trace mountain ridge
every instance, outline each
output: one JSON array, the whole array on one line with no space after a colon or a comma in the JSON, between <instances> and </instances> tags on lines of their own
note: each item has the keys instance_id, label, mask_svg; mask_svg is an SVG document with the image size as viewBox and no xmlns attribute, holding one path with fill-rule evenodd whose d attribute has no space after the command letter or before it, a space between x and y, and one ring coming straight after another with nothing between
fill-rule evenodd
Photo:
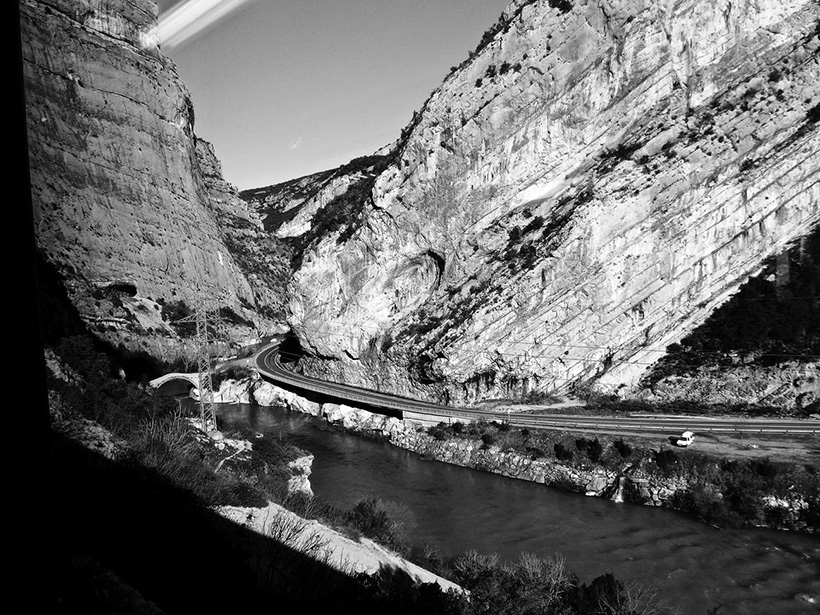
<instances>
[{"instance_id":1,"label":"mountain ridge","mask_svg":"<svg viewBox=\"0 0 820 615\"><path fill-rule=\"evenodd\" d=\"M632 390L647 366L734 293L763 260L808 234L819 220L817 202L817 7L810 2L714 3L691 1L668 4L626 0L618 2L514 2L470 57L434 92L405 131L392 164L378 176L365 205L366 219L345 238L340 230L310 245L290 285L290 320L308 353L323 359L305 362L317 375L460 403L496 396L519 396L534 391L565 391L590 380L607 392Z\"/></svg>"}]
</instances>

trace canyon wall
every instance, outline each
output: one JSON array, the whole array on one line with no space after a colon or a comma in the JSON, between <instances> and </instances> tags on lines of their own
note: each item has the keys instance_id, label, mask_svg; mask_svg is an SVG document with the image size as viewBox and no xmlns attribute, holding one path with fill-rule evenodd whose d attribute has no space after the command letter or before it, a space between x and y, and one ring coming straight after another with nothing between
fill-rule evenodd
<instances>
[{"instance_id":1,"label":"canyon wall","mask_svg":"<svg viewBox=\"0 0 820 615\"><path fill-rule=\"evenodd\" d=\"M32 198L37 248L43 260L57 271L75 308L91 330L107 340L161 354L180 343L164 312L165 304L182 302L191 309L206 296L236 316L232 324L243 324L246 336L268 327L278 308L269 290L254 290L247 268L238 263L227 243L241 243L241 234L261 234L261 222L253 217L233 187L225 183L211 146L195 137L193 104L171 61L161 53L156 35L157 7L151 0L23 0L20 5L22 49Z\"/></svg>"},{"instance_id":2,"label":"canyon wall","mask_svg":"<svg viewBox=\"0 0 820 615\"><path fill-rule=\"evenodd\" d=\"M303 368L317 375L457 404L536 391L566 392L579 383L592 382L602 391L629 393L647 368L733 294L768 258L808 233L820 222L820 128L819 5L809 0L631 0L545 1L515 0L466 61L446 78L406 129L354 216L324 235L306 240L290 290L291 323L311 357ZM301 206L317 226L331 214L320 191L303 199ZM283 232L305 232L305 218Z\"/></svg>"}]
</instances>

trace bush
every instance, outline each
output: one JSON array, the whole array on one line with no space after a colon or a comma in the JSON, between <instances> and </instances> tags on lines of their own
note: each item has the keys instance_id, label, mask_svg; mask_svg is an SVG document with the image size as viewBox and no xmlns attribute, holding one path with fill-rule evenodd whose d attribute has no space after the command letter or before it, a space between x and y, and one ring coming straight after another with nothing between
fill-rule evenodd
<instances>
[{"instance_id":1,"label":"bush","mask_svg":"<svg viewBox=\"0 0 820 615\"><path fill-rule=\"evenodd\" d=\"M678 457L676 453L669 449L663 449L656 452L654 456L654 461L662 471L668 474L677 469L678 465Z\"/></svg>"},{"instance_id":2,"label":"bush","mask_svg":"<svg viewBox=\"0 0 820 615\"><path fill-rule=\"evenodd\" d=\"M632 452L632 447L621 439L613 442L613 445L620 455L622 459L626 459L631 456Z\"/></svg>"},{"instance_id":3,"label":"bush","mask_svg":"<svg viewBox=\"0 0 820 615\"><path fill-rule=\"evenodd\" d=\"M594 440L588 442L586 449L586 453L589 459L594 462L598 462L600 460L604 450L602 445L596 437Z\"/></svg>"},{"instance_id":4,"label":"bush","mask_svg":"<svg viewBox=\"0 0 820 615\"><path fill-rule=\"evenodd\" d=\"M376 497L370 496L359 501L350 512L349 519L352 526L366 536L402 551L406 549L402 535L402 531L408 514L406 507L392 503L385 502Z\"/></svg>"},{"instance_id":5,"label":"bush","mask_svg":"<svg viewBox=\"0 0 820 615\"><path fill-rule=\"evenodd\" d=\"M573 459L574 455L572 451L559 442L554 444L554 452L557 459L563 461L570 461Z\"/></svg>"},{"instance_id":6,"label":"bush","mask_svg":"<svg viewBox=\"0 0 820 615\"><path fill-rule=\"evenodd\" d=\"M170 302L161 302L162 308L162 319L170 324L171 327L182 337L192 337L196 332L196 322L178 322L182 319L192 316L193 312L187 304L182 300Z\"/></svg>"},{"instance_id":7,"label":"bush","mask_svg":"<svg viewBox=\"0 0 820 615\"><path fill-rule=\"evenodd\" d=\"M548 0L549 6L558 10L563 14L568 12L572 10L572 3L568 0Z\"/></svg>"},{"instance_id":8,"label":"bush","mask_svg":"<svg viewBox=\"0 0 820 615\"><path fill-rule=\"evenodd\" d=\"M546 458L547 456L546 452L542 448L538 447L527 447L525 452L529 453L531 460L535 460L541 458Z\"/></svg>"},{"instance_id":9,"label":"bush","mask_svg":"<svg viewBox=\"0 0 820 615\"><path fill-rule=\"evenodd\" d=\"M427 430L428 435L432 436L435 440L439 441L443 441L447 440L448 436L448 432L446 424L442 422L434 426L429 427Z\"/></svg>"},{"instance_id":10,"label":"bush","mask_svg":"<svg viewBox=\"0 0 820 615\"><path fill-rule=\"evenodd\" d=\"M597 577L588 584L581 584L578 578L566 569L562 556L542 558L523 552L517 562L502 562L496 553L488 555L470 551L452 563L452 579L470 592L470 599L462 612L469 613L529 614L554 613L564 615L627 615L657 613L663 611L654 602L654 597L639 586L627 587L610 573Z\"/></svg>"}]
</instances>

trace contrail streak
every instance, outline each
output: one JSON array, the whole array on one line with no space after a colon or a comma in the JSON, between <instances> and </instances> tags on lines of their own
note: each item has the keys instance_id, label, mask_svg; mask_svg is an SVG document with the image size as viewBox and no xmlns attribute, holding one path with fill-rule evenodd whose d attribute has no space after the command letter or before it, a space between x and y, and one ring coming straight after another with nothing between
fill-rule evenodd
<instances>
[{"instance_id":1,"label":"contrail streak","mask_svg":"<svg viewBox=\"0 0 820 615\"><path fill-rule=\"evenodd\" d=\"M160 43L166 50L180 45L189 39L215 24L243 6L256 0L185 0L159 17L157 33Z\"/></svg>"}]
</instances>

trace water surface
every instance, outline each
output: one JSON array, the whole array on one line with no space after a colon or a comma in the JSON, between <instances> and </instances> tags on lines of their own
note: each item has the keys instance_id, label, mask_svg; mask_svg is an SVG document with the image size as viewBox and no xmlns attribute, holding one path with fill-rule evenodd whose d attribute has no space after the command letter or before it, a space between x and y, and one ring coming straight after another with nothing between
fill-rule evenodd
<instances>
[{"instance_id":1,"label":"water surface","mask_svg":"<svg viewBox=\"0 0 820 615\"><path fill-rule=\"evenodd\" d=\"M219 408L221 427L244 426L271 436L283 435L315 456L310 481L315 494L335 504L349 508L362 498L372 495L404 505L408 511L406 535L411 545L435 544L445 555L459 555L471 549L515 560L524 551L544 557L558 553L565 557L567 566L585 581L610 571L621 581L640 580L654 585L669 604L679 607L681 613L702 615L718 606L720 615L820 614L820 604L810 604L802 595L820 599L820 538L794 533L759 530L719 530L675 512L568 493L541 485L432 461L393 446L337 431L318 419L279 408L232 405Z\"/></svg>"}]
</instances>

